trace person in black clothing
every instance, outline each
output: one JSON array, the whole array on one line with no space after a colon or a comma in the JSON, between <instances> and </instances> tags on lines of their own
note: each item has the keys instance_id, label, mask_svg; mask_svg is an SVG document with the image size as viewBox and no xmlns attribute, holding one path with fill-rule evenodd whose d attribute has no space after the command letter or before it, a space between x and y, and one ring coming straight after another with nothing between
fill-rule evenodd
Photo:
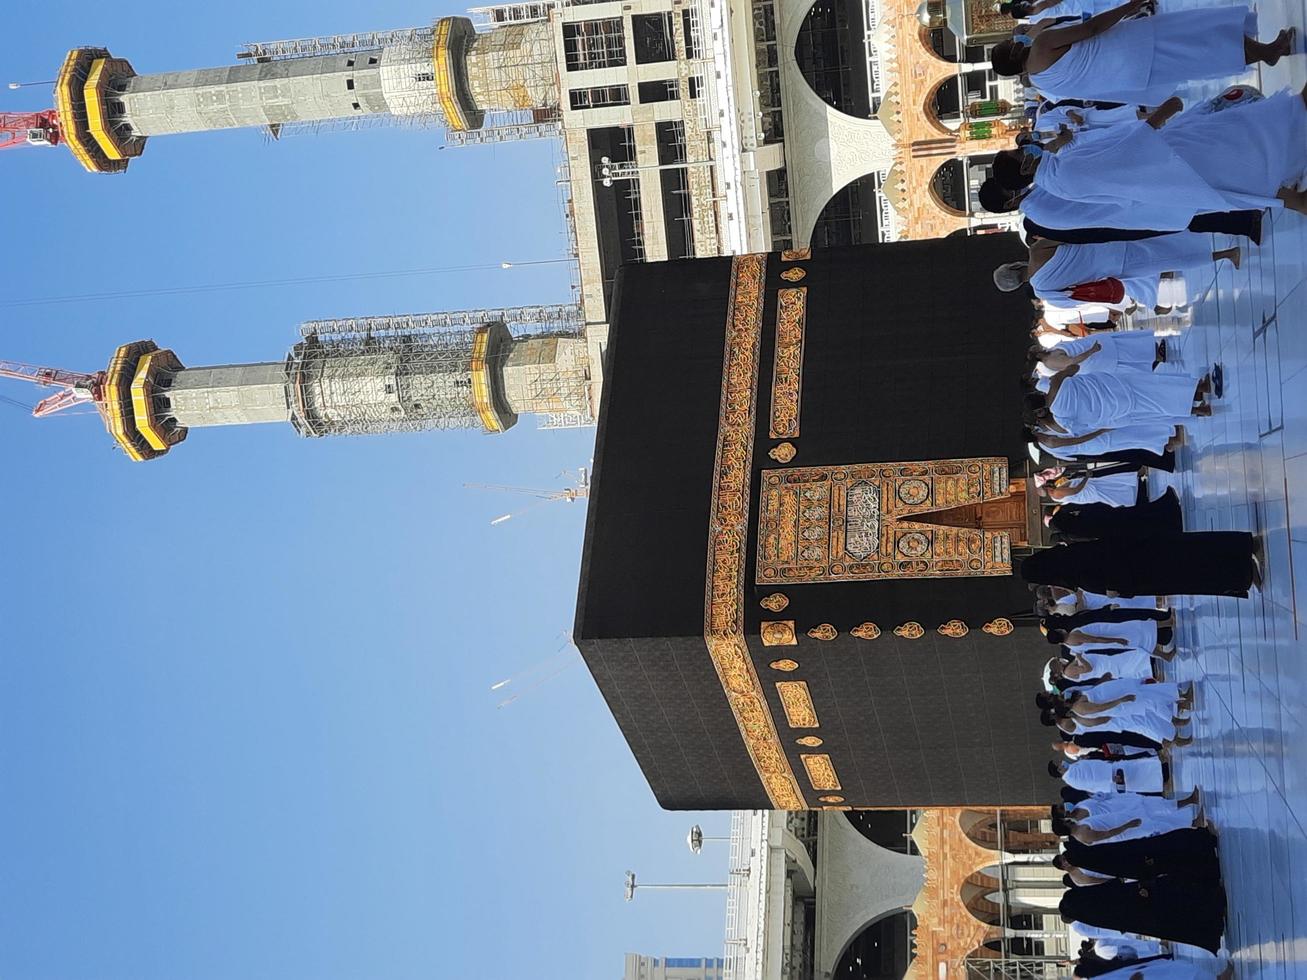
<instances>
[{"instance_id":1,"label":"person in black clothing","mask_svg":"<svg viewBox=\"0 0 1307 980\"><path fill-rule=\"evenodd\" d=\"M1082 922L1091 925L1199 946L1215 954L1219 953L1226 917L1226 895L1219 882L1176 875L1128 881L1108 881L1094 886L1070 888L1059 903L1059 911L1065 923Z\"/></svg>"},{"instance_id":2,"label":"person in black clothing","mask_svg":"<svg viewBox=\"0 0 1307 980\"><path fill-rule=\"evenodd\" d=\"M1216 836L1207 828L1195 827L1175 830L1156 836L1089 845L1071 839L1065 843L1064 854L1054 860L1054 865L1066 871L1065 865L1116 878L1141 879L1165 875L1181 876L1188 880L1219 882L1221 878Z\"/></svg>"},{"instance_id":3,"label":"person in black clothing","mask_svg":"<svg viewBox=\"0 0 1307 980\"><path fill-rule=\"evenodd\" d=\"M1048 518L1048 527L1072 540L1089 540L1122 536L1150 536L1160 531L1178 532L1183 530L1183 518L1179 500L1173 488L1169 488L1161 497L1130 506L1118 507L1100 503L1062 505Z\"/></svg>"},{"instance_id":4,"label":"person in black clothing","mask_svg":"<svg viewBox=\"0 0 1307 980\"><path fill-rule=\"evenodd\" d=\"M1222 595L1246 597L1250 588L1261 581L1260 561L1256 558L1257 540L1248 532L1184 532L1160 531L1146 538L1121 537L1046 548L1022 560L1020 575L1028 582L1084 589L1100 594L1114 594L1126 597L1162 595Z\"/></svg>"}]
</instances>

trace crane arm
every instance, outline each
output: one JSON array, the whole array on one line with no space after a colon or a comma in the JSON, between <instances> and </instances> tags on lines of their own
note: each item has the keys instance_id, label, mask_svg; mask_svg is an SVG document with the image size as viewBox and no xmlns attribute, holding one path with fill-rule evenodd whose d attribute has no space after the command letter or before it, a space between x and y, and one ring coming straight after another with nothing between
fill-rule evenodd
<instances>
[{"instance_id":1,"label":"crane arm","mask_svg":"<svg viewBox=\"0 0 1307 980\"><path fill-rule=\"evenodd\" d=\"M45 111L20 113L0 112L0 150L26 145L49 146L57 146L63 140L58 115L54 109Z\"/></svg>"},{"instance_id":2,"label":"crane arm","mask_svg":"<svg viewBox=\"0 0 1307 980\"><path fill-rule=\"evenodd\" d=\"M103 381L103 373L90 374L28 364L12 361L0 361L0 376L28 382L43 387L57 388L61 390L39 402L32 411L35 417L47 417L74 405L90 401L99 404Z\"/></svg>"}]
</instances>

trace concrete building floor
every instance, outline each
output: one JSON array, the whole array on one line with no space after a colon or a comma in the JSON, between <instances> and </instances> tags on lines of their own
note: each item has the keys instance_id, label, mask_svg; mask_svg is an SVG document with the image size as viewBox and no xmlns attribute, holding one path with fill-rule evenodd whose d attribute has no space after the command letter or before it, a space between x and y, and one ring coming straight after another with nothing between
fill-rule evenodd
<instances>
[{"instance_id":1,"label":"concrete building floor","mask_svg":"<svg viewBox=\"0 0 1307 980\"><path fill-rule=\"evenodd\" d=\"M1179 654L1167 671L1173 679L1196 681L1195 745L1175 753L1175 788L1204 787L1207 811L1218 833L1230 908L1226 943L1240 977L1307 977L1307 218L1277 211L1260 248L1247 244L1241 270L1225 267L1208 284L1198 283L1191 324L1169 342L1182 368L1199 375L1218 360L1224 366L1225 392L1212 417L1186 427L1188 438L1171 481L1181 494L1187 529L1252 529L1265 536L1265 585L1249 599L1186 597L1177 600ZM1260 5L1261 35L1267 39L1285 23L1298 26L1300 51L1307 28L1304 0L1280 0ZM1307 79L1307 56L1298 54L1257 76L1248 76L1268 94L1288 85L1299 90ZM1195 92L1214 93L1224 85L1207 82ZM1240 242L1219 238L1217 248Z\"/></svg>"}]
</instances>

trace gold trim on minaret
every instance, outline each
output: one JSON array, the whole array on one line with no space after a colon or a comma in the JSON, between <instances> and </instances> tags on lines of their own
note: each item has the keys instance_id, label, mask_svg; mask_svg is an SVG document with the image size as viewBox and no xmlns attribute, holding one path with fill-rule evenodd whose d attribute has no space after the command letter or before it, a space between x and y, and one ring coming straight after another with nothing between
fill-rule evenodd
<instances>
[{"instance_id":1,"label":"gold trim on minaret","mask_svg":"<svg viewBox=\"0 0 1307 980\"><path fill-rule=\"evenodd\" d=\"M438 100L443 112L447 129L454 132L464 132L471 128L469 122L462 109L456 93L454 75L455 66L449 50L454 18L446 17L437 22L432 54L434 78Z\"/></svg>"},{"instance_id":2,"label":"gold trim on minaret","mask_svg":"<svg viewBox=\"0 0 1307 980\"><path fill-rule=\"evenodd\" d=\"M492 389L489 374L489 365L486 357L489 343L490 327L484 325L477 328L474 337L470 365L473 404L479 418L487 432L496 433L504 431L504 427L494 409L491 393Z\"/></svg>"},{"instance_id":3,"label":"gold trim on minaret","mask_svg":"<svg viewBox=\"0 0 1307 980\"><path fill-rule=\"evenodd\" d=\"M758 375L767 255L749 254L732 258L731 289L727 315L718 434L708 526L708 548L705 583L705 642L745 745L773 808L787 810L807 809L807 803L787 757L744 638L744 587L751 486L752 449L755 432Z\"/></svg>"}]
</instances>

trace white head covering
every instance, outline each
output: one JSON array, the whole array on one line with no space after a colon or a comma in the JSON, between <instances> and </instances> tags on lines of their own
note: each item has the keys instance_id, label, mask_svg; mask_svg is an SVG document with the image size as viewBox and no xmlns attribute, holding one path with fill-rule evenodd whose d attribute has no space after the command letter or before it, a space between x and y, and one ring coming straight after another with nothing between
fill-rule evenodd
<instances>
[{"instance_id":1,"label":"white head covering","mask_svg":"<svg viewBox=\"0 0 1307 980\"><path fill-rule=\"evenodd\" d=\"M1007 262L994 269L993 279L996 286L1000 291L1010 292L1020 288L1026 281L1027 262Z\"/></svg>"}]
</instances>

